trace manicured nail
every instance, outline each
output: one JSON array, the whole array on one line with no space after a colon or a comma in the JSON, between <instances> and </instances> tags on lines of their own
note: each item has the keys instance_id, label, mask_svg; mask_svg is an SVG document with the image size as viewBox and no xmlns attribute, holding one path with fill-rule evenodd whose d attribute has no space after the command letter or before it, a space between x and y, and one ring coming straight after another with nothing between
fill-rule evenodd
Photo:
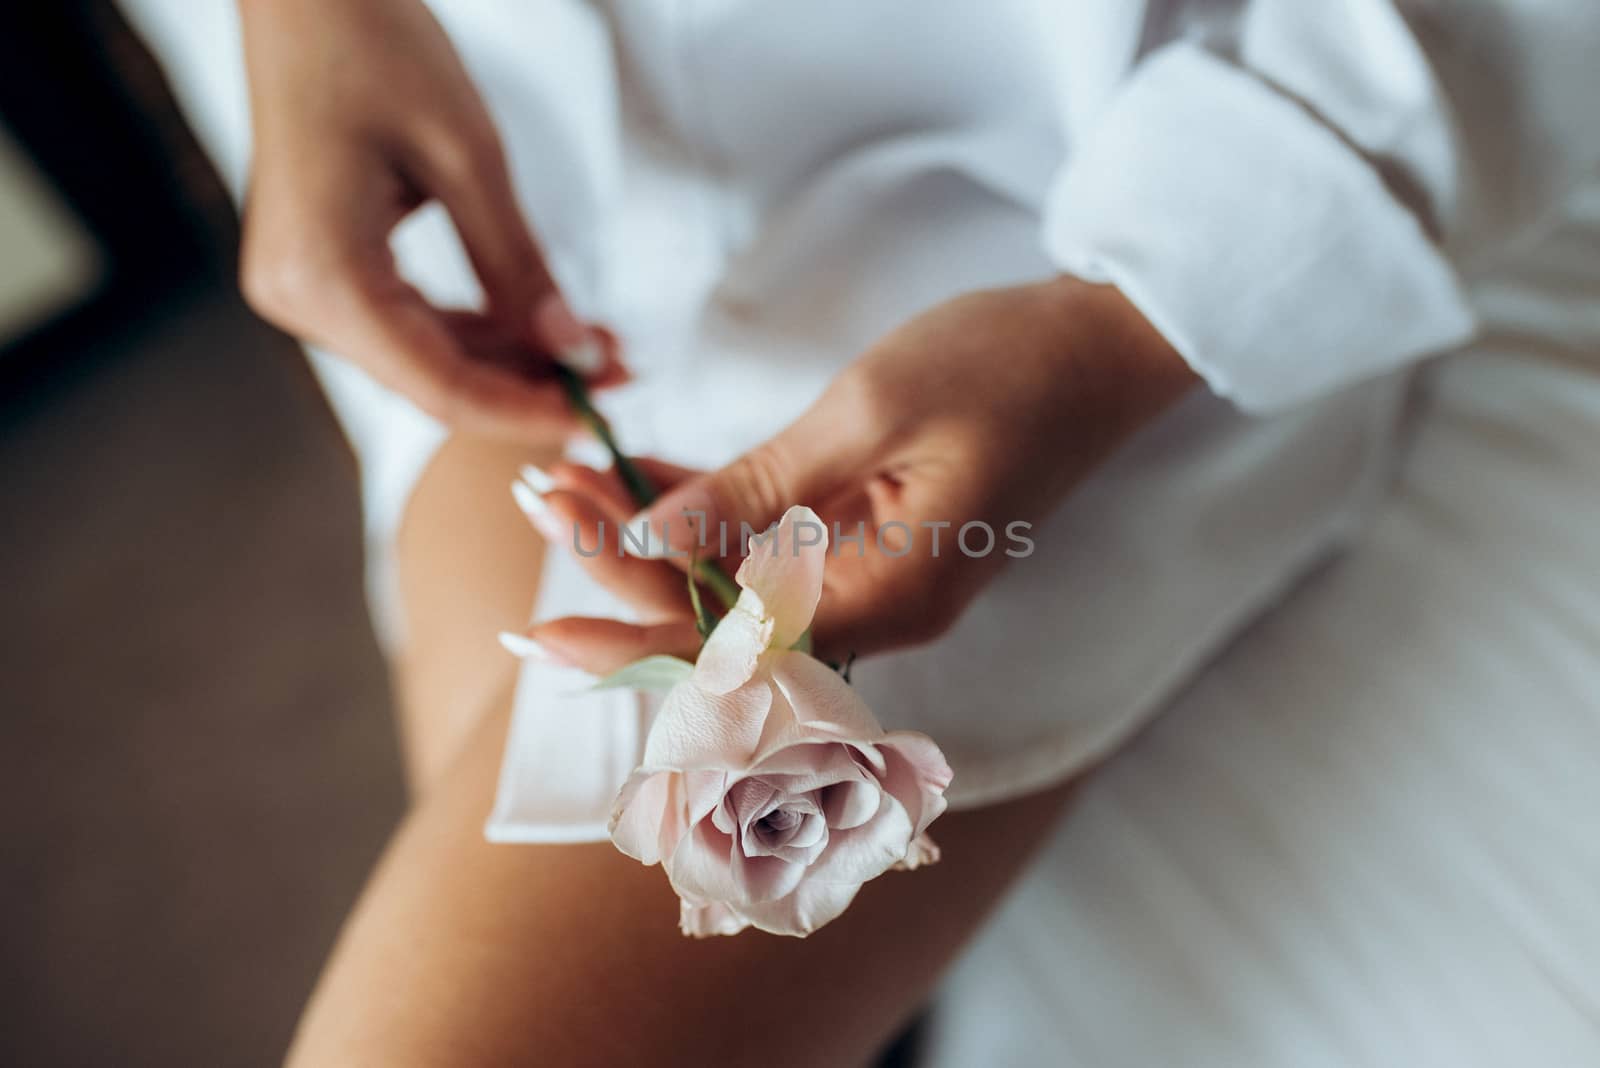
<instances>
[{"instance_id":1,"label":"manicured nail","mask_svg":"<svg viewBox=\"0 0 1600 1068\"><path fill-rule=\"evenodd\" d=\"M650 560L665 559L668 555L668 545L661 529L651 523L649 513L640 513L626 522L620 534L621 544L627 554L639 559Z\"/></svg>"},{"instance_id":2,"label":"manicured nail","mask_svg":"<svg viewBox=\"0 0 1600 1068\"><path fill-rule=\"evenodd\" d=\"M519 658L538 662L555 664L562 662L544 646L523 634L509 631L503 631L498 634L499 643L509 652Z\"/></svg>"},{"instance_id":3,"label":"manicured nail","mask_svg":"<svg viewBox=\"0 0 1600 1068\"><path fill-rule=\"evenodd\" d=\"M683 558L700 555L725 553L737 532L722 529L713 511L712 499L708 491L697 483L675 488L668 497L659 500L627 521L621 533L622 546L628 554L643 559Z\"/></svg>"},{"instance_id":4,"label":"manicured nail","mask_svg":"<svg viewBox=\"0 0 1600 1068\"><path fill-rule=\"evenodd\" d=\"M558 293L550 293L536 305L533 315L533 326L537 337L554 349L562 350L581 345L590 340L590 332Z\"/></svg>"},{"instance_id":5,"label":"manicured nail","mask_svg":"<svg viewBox=\"0 0 1600 1068\"><path fill-rule=\"evenodd\" d=\"M511 485L511 491L515 501L535 529L550 542L558 542L562 536L561 525L550 506L541 494L522 481L514 481Z\"/></svg>"},{"instance_id":6,"label":"manicured nail","mask_svg":"<svg viewBox=\"0 0 1600 1068\"><path fill-rule=\"evenodd\" d=\"M519 472L523 481L537 494L546 494L555 489L556 483L552 476L542 469L532 464L522 466Z\"/></svg>"},{"instance_id":7,"label":"manicured nail","mask_svg":"<svg viewBox=\"0 0 1600 1068\"><path fill-rule=\"evenodd\" d=\"M589 378L599 373L605 366L605 358L599 344L591 339L580 344L562 349L558 356L561 363L580 377Z\"/></svg>"}]
</instances>

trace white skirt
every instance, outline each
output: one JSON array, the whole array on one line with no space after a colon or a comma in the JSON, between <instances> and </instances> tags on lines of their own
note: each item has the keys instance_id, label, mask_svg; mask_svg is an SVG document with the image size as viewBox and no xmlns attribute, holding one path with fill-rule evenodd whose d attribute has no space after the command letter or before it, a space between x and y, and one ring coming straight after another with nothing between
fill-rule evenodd
<instances>
[{"instance_id":1,"label":"white skirt","mask_svg":"<svg viewBox=\"0 0 1600 1068\"><path fill-rule=\"evenodd\" d=\"M1071 778L1115 752L1169 704L1162 727L1117 758L949 985L926 1055L935 1063L1491 1063L1523 1013L1560 1054L1579 1047L1583 1008L1600 1002L1591 888L1599 882L1593 844L1578 833L1596 797L1597 588L1578 596L1593 521L1595 436L1579 426L1600 411L1594 383L1555 365L1531 369L1497 353L1446 379L1398 499L1366 525L1391 477L1404 383L1379 380L1270 422L1245 418L1211 397L1195 397L1139 437L1033 534L1036 553L1012 566L938 644L861 663L853 678L887 726L926 730L951 758L955 807L986 804ZM525 207L573 303L623 334L637 382L606 402L628 450L707 467L726 461L789 421L855 353L907 317L948 296L1051 274L1036 232L1047 180L1073 144L1070 114L1028 63L998 61L989 9L949 7L959 32L929 35L937 80L896 93L840 44L826 113L798 114L799 90L818 78L773 29L703 35L674 4L436 4L500 124ZM651 708L630 694L581 692L588 679L532 663L523 668L489 837L506 843L600 839L616 788L637 760ZM375 620L396 644L388 562L398 517L443 432L407 404L336 361L314 357L363 465ZM168 65L190 117L236 192L247 169L248 124L231 2L123 1ZM470 302L477 290L445 219L427 211L404 227L396 248L404 271L435 298ZM536 615L609 613L619 607L560 552L550 554ZM989 115L937 91L974 62L1007 78ZM1523 317L1519 345L1592 320L1540 305ZM1355 553L1241 637L1337 548ZM1550 572L1513 571L1519 544L1537 544ZM1546 451L1590 447L1582 466ZM1562 948L1549 916L1587 953ZM1489 976L1468 980L1432 952Z\"/></svg>"}]
</instances>

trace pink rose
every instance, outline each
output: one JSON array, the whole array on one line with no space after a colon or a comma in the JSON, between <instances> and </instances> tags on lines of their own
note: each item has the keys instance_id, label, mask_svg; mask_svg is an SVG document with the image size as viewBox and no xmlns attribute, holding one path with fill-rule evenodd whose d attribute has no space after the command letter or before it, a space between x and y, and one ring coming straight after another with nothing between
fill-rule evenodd
<instances>
[{"instance_id":1,"label":"pink rose","mask_svg":"<svg viewBox=\"0 0 1600 1068\"><path fill-rule=\"evenodd\" d=\"M944 809L951 772L934 742L916 731L886 732L847 682L822 662L792 647L807 630L821 594L826 530L810 509L792 508L774 534L754 544L737 577L742 597L709 638L691 675L670 690L647 738L644 760L619 793L610 829L618 849L646 864L661 863L682 900L682 929L690 935L732 934L750 925L776 934L807 935L843 912L864 882L896 867L912 867L937 860L937 850L923 832Z\"/></svg>"}]
</instances>

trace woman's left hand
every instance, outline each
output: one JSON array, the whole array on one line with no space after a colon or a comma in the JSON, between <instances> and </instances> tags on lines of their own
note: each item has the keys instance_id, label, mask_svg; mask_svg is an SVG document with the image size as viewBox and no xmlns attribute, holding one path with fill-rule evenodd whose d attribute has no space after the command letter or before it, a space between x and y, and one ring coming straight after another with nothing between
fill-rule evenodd
<instances>
[{"instance_id":1,"label":"woman's left hand","mask_svg":"<svg viewBox=\"0 0 1600 1068\"><path fill-rule=\"evenodd\" d=\"M813 635L818 654L834 658L926 642L942 634L1006 561L1007 527L1043 520L1080 480L1132 433L1170 406L1199 380L1182 358L1117 289L1063 277L1040 283L966 295L937 306L892 332L841 373L814 405L789 427L719 471L701 475L651 464L651 473L670 490L646 512L652 544L679 551L701 546L738 548L741 524L763 530L793 504L809 504L832 529L852 536L863 522L866 536L831 555ZM584 545L593 545L600 519L613 533L604 552L584 563L599 580L643 607L649 628L594 621L556 621L528 633L558 656L599 671L656 650L692 652L697 646L680 567L685 561L618 559L614 532L629 510L619 484L611 476L563 465L549 498L563 539L573 523L587 526ZM955 541L964 524L985 523L995 533L992 551L970 557Z\"/></svg>"}]
</instances>

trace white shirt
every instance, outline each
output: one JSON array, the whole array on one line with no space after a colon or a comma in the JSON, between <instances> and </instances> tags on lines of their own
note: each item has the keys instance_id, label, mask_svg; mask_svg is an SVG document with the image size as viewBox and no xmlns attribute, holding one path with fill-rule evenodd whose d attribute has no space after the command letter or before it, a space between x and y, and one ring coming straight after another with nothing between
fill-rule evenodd
<instances>
[{"instance_id":1,"label":"white shirt","mask_svg":"<svg viewBox=\"0 0 1600 1068\"><path fill-rule=\"evenodd\" d=\"M854 679L886 724L928 731L952 759L956 806L989 803L1072 776L1117 750L1313 565L1355 535L1388 482L1408 366L1467 343L1485 313L1479 293L1510 255L1536 243L1600 158L1593 57L1600 52L1600 7L1591 0L1277 0L1144 4L1123 0L826 0L783 6L738 0L442 1L433 4L497 117L524 203L579 310L620 328L639 381L609 404L628 448L700 465L722 464L799 412L850 357L901 320L952 294L1069 271L1117 283L1212 386L1131 442L1034 533L1037 553L1009 569L940 643L862 664ZM532 664L524 670L490 835L505 842L596 839L649 723L650 707L625 694L579 694L584 681ZM248 126L230 3L124 0L174 71L184 104L236 191L247 169ZM405 496L441 433L408 405L331 360L320 368L363 459L373 555L380 569ZM440 214L424 212L398 238L400 264L432 295L466 300L475 293L465 261ZM614 610L567 556L551 554L539 615ZM1036 902L1065 900L1045 871L1027 889ZM1069 941L1039 942L1065 968Z\"/></svg>"}]
</instances>

